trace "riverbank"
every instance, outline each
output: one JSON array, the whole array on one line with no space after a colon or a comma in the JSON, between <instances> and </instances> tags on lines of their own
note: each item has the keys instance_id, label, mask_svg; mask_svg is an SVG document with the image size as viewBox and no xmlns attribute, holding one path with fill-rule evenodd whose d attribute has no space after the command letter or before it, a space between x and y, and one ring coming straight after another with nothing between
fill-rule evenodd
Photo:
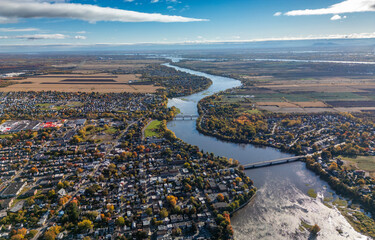
<instances>
[{"instance_id":1,"label":"riverbank","mask_svg":"<svg viewBox=\"0 0 375 240\"><path fill-rule=\"evenodd\" d=\"M198 110L199 116L197 120L196 121L196 129L201 133L207 136L211 136L219 139L224 141L241 144L250 144L261 147L271 147L279 150L279 151L291 154L297 155L301 155L303 153L299 151L293 151L284 147L283 145L277 145L260 139L254 140L255 139L246 140L235 138L232 136L226 136L221 134L217 132L211 132L205 129L201 126L202 121L205 115L203 110L201 104L202 99L198 104Z\"/></svg>"},{"instance_id":2,"label":"riverbank","mask_svg":"<svg viewBox=\"0 0 375 240\"><path fill-rule=\"evenodd\" d=\"M253 180L257 189L256 196L252 200L252 204L244 204L242 209L237 211L233 216L232 223L236 239L252 239L277 238L283 235L285 239L295 239L296 235L301 236L298 229L302 218L311 223L316 223L323 228L319 234L327 239L346 239L335 229L339 228L353 238L367 239L354 230L343 216L326 206L317 199L312 199L306 195L308 188L314 188L317 192L324 191L333 191L311 171L307 170L304 163L297 162L284 165L280 165L267 168L244 171ZM289 157L290 155L282 152L278 149L266 147L255 147L251 144L241 144L222 141L217 138L201 134L196 128L196 121L183 121L170 121L167 128L174 132L177 137L190 144L197 146L205 152L212 152L213 155L236 159L243 165L255 162ZM208 90L186 97L169 99L168 106L174 106L180 109L182 114L198 114L197 104L200 100L210 95L241 85L238 80L216 76L177 67L170 66L189 73L207 77L213 80L213 84ZM326 224L327 218L330 218L330 223Z\"/></svg>"},{"instance_id":3,"label":"riverbank","mask_svg":"<svg viewBox=\"0 0 375 240\"><path fill-rule=\"evenodd\" d=\"M246 206L251 202L253 201L256 196L256 191L253 195L253 196L240 206L234 210L230 212L230 216L232 217L235 213L242 209Z\"/></svg>"},{"instance_id":4,"label":"riverbank","mask_svg":"<svg viewBox=\"0 0 375 240\"><path fill-rule=\"evenodd\" d=\"M352 188L343 183L343 179L337 178L338 174L327 167L324 169L322 168L320 163L317 162L311 158L305 159L306 167L311 170L330 185L336 193L349 198L360 204L365 211L370 212L373 217L375 213L374 202L369 198L365 197L365 195L356 188ZM236 138L232 136L227 136L220 134L217 132L208 131L201 126L203 116L207 116L207 112L205 112L202 108L201 102L205 100L203 99L198 103L198 107L200 115L196 123L197 131L205 135L217 138L226 141L236 143L246 143L264 147L272 147L279 150L292 154L296 154L296 151L289 151L285 148L281 148L276 145L263 140L263 141L244 140ZM348 214L344 215L354 228L367 235L375 238L375 223L374 219L368 219L368 221L363 222L348 217ZM315 157L316 159L324 150L323 148ZM364 218L366 218L364 214L360 212L357 213ZM298 144L297 139L294 143ZM311 154L312 156L315 154Z\"/></svg>"}]
</instances>

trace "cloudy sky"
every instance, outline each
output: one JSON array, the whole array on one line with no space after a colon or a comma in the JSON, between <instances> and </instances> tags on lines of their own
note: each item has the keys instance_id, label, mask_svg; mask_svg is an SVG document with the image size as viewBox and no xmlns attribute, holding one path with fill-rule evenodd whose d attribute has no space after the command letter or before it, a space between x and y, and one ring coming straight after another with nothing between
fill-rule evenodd
<instances>
[{"instance_id":1,"label":"cloudy sky","mask_svg":"<svg viewBox=\"0 0 375 240\"><path fill-rule=\"evenodd\" d=\"M75 44L79 45L102 44L167 43L191 43L232 41L237 42L288 39L352 38L370 38L375 37L375 0L290 0L286 1L272 0L120 0L0 0L0 45Z\"/></svg>"}]
</instances>

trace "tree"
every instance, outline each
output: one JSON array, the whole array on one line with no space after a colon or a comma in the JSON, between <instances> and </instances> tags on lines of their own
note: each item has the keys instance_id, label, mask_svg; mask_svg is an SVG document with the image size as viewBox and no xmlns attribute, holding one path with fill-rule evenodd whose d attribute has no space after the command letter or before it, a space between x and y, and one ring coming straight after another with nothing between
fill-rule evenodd
<instances>
[{"instance_id":1,"label":"tree","mask_svg":"<svg viewBox=\"0 0 375 240\"><path fill-rule=\"evenodd\" d=\"M332 155L330 151L326 150L322 151L321 155L322 159L327 160L333 157L332 156Z\"/></svg>"},{"instance_id":2,"label":"tree","mask_svg":"<svg viewBox=\"0 0 375 240\"><path fill-rule=\"evenodd\" d=\"M71 222L76 223L78 221L80 213L80 211L78 207L78 204L73 202L71 202L68 209L67 208L67 213L69 217L69 219Z\"/></svg>"},{"instance_id":3,"label":"tree","mask_svg":"<svg viewBox=\"0 0 375 240\"><path fill-rule=\"evenodd\" d=\"M24 236L26 236L27 233L27 229L25 228L21 228L17 230L17 234Z\"/></svg>"},{"instance_id":4,"label":"tree","mask_svg":"<svg viewBox=\"0 0 375 240\"><path fill-rule=\"evenodd\" d=\"M45 240L55 240L57 235L61 232L60 231L61 227L59 226L55 226L51 227L45 232L43 237L44 237Z\"/></svg>"},{"instance_id":5,"label":"tree","mask_svg":"<svg viewBox=\"0 0 375 240\"><path fill-rule=\"evenodd\" d=\"M362 178L357 181L358 184L362 185L366 184L366 181Z\"/></svg>"},{"instance_id":6,"label":"tree","mask_svg":"<svg viewBox=\"0 0 375 240\"><path fill-rule=\"evenodd\" d=\"M78 228L79 228L81 232L83 232L93 229L93 223L89 220L85 219L87 220L84 220L78 223Z\"/></svg>"},{"instance_id":7,"label":"tree","mask_svg":"<svg viewBox=\"0 0 375 240\"><path fill-rule=\"evenodd\" d=\"M23 240L24 239L24 235L20 234L15 234L17 235L14 235L9 239L14 240Z\"/></svg>"},{"instance_id":8,"label":"tree","mask_svg":"<svg viewBox=\"0 0 375 240\"><path fill-rule=\"evenodd\" d=\"M332 162L329 167L329 170L337 170L338 168L338 167L336 162Z\"/></svg>"},{"instance_id":9,"label":"tree","mask_svg":"<svg viewBox=\"0 0 375 240\"><path fill-rule=\"evenodd\" d=\"M315 225L311 227L310 232L315 235L317 235L320 230L321 230L319 226L316 224Z\"/></svg>"},{"instance_id":10,"label":"tree","mask_svg":"<svg viewBox=\"0 0 375 240\"><path fill-rule=\"evenodd\" d=\"M30 169L30 173L34 174L38 172L38 169L36 167L33 167Z\"/></svg>"},{"instance_id":11,"label":"tree","mask_svg":"<svg viewBox=\"0 0 375 240\"><path fill-rule=\"evenodd\" d=\"M56 194L54 189L50 190L48 192L48 198L53 198Z\"/></svg>"},{"instance_id":12,"label":"tree","mask_svg":"<svg viewBox=\"0 0 375 240\"><path fill-rule=\"evenodd\" d=\"M169 214L167 210L168 209L162 208L160 212L160 214L161 218L165 218L168 217Z\"/></svg>"},{"instance_id":13,"label":"tree","mask_svg":"<svg viewBox=\"0 0 375 240\"><path fill-rule=\"evenodd\" d=\"M190 192L192 189L191 185L187 183L185 185L185 190L188 192Z\"/></svg>"},{"instance_id":14,"label":"tree","mask_svg":"<svg viewBox=\"0 0 375 240\"><path fill-rule=\"evenodd\" d=\"M174 195L169 195L168 197L167 195L167 200L169 204L173 207L177 204L177 197L173 196Z\"/></svg>"},{"instance_id":15,"label":"tree","mask_svg":"<svg viewBox=\"0 0 375 240\"><path fill-rule=\"evenodd\" d=\"M112 213L113 213L114 209L114 206L112 204L108 204L107 207L108 211Z\"/></svg>"},{"instance_id":16,"label":"tree","mask_svg":"<svg viewBox=\"0 0 375 240\"><path fill-rule=\"evenodd\" d=\"M122 226L126 225L125 224L125 221L123 217L121 215L120 217L116 219L116 225L121 227Z\"/></svg>"},{"instance_id":17,"label":"tree","mask_svg":"<svg viewBox=\"0 0 375 240\"><path fill-rule=\"evenodd\" d=\"M59 201L59 205L63 206L64 205L69 201L70 197L71 196L66 195L66 196L60 198Z\"/></svg>"},{"instance_id":18,"label":"tree","mask_svg":"<svg viewBox=\"0 0 375 240\"><path fill-rule=\"evenodd\" d=\"M152 209L153 208L147 208L146 210L146 214L150 216L151 216L153 212Z\"/></svg>"},{"instance_id":19,"label":"tree","mask_svg":"<svg viewBox=\"0 0 375 240\"><path fill-rule=\"evenodd\" d=\"M31 229L27 235L27 238L30 239L34 237L38 232L38 230L33 229L32 231Z\"/></svg>"},{"instance_id":20,"label":"tree","mask_svg":"<svg viewBox=\"0 0 375 240\"><path fill-rule=\"evenodd\" d=\"M174 228L172 231L172 235L176 236L180 236L182 234L182 230L179 228Z\"/></svg>"},{"instance_id":21,"label":"tree","mask_svg":"<svg viewBox=\"0 0 375 240\"><path fill-rule=\"evenodd\" d=\"M221 193L220 192L217 196L217 200L220 202L223 202L224 200L224 195Z\"/></svg>"}]
</instances>

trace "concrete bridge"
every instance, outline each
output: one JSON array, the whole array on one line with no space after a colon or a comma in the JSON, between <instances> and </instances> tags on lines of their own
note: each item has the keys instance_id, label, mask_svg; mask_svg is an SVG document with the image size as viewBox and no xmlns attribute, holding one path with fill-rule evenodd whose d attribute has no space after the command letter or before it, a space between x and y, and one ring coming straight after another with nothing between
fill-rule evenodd
<instances>
[{"instance_id":1,"label":"concrete bridge","mask_svg":"<svg viewBox=\"0 0 375 240\"><path fill-rule=\"evenodd\" d=\"M286 163L298 161L307 156L305 155L301 156L299 156L283 158L271 160L259 162L246 164L247 165L243 165L244 169L251 169L258 168L267 167L275 165L284 164Z\"/></svg>"},{"instance_id":2,"label":"concrete bridge","mask_svg":"<svg viewBox=\"0 0 375 240\"><path fill-rule=\"evenodd\" d=\"M175 116L174 120L193 120L198 118L200 116L198 115L195 114L191 115L179 115Z\"/></svg>"}]
</instances>

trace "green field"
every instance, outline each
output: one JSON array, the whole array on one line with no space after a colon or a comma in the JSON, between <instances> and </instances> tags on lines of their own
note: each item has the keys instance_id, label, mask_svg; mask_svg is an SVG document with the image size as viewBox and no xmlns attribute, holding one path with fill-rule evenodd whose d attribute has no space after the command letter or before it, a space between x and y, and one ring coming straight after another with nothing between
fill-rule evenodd
<instances>
[{"instance_id":1,"label":"green field","mask_svg":"<svg viewBox=\"0 0 375 240\"><path fill-rule=\"evenodd\" d=\"M375 170L375 156L357 156L356 158L342 157L343 160L351 163L350 165L353 167L363 170L371 172L374 172Z\"/></svg>"},{"instance_id":2,"label":"green field","mask_svg":"<svg viewBox=\"0 0 375 240\"><path fill-rule=\"evenodd\" d=\"M105 130L105 133L110 134L115 134L118 130L117 129L113 127L109 127L109 128Z\"/></svg>"},{"instance_id":3,"label":"green field","mask_svg":"<svg viewBox=\"0 0 375 240\"><path fill-rule=\"evenodd\" d=\"M9 138L7 137L12 137L13 134L0 134L0 139Z\"/></svg>"},{"instance_id":4,"label":"green field","mask_svg":"<svg viewBox=\"0 0 375 240\"><path fill-rule=\"evenodd\" d=\"M145 130L145 137L159 137L160 135L159 131L158 130L161 123L161 121L155 120L153 120L147 127Z\"/></svg>"},{"instance_id":5,"label":"green field","mask_svg":"<svg viewBox=\"0 0 375 240\"><path fill-rule=\"evenodd\" d=\"M369 99L365 97L351 92L313 92L308 94L313 98L317 100L329 101L348 100L367 100Z\"/></svg>"}]
</instances>

